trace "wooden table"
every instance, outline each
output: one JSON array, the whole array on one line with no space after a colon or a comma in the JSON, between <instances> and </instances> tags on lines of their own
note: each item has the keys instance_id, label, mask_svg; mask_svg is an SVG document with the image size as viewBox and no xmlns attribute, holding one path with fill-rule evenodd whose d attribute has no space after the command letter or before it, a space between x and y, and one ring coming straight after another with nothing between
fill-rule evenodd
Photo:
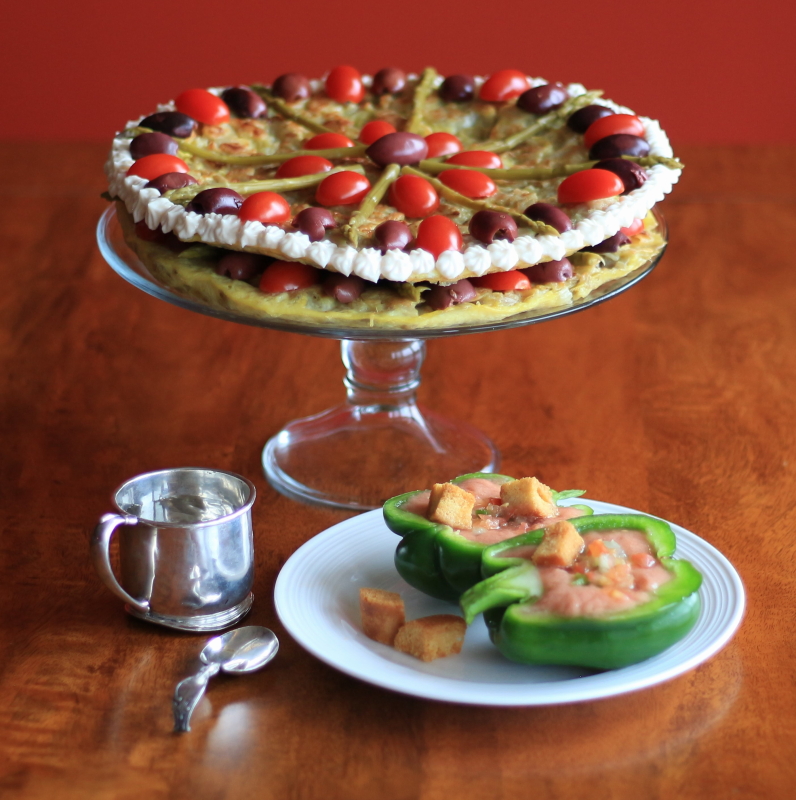
<instances>
[{"instance_id":1,"label":"wooden table","mask_svg":"<svg viewBox=\"0 0 796 800\"><path fill-rule=\"evenodd\" d=\"M260 474L261 443L290 419L324 409L343 397L337 343L215 321L159 302L125 284L105 265L94 244L94 226L103 208L102 145L2 144L2 261L2 516L0 604L0 794L4 798L290 798L336 800L419 798L791 798L796 777L794 469L796 465L796 279L796 151L792 148L684 148L685 177L665 206L672 242L661 266L635 289L603 306L541 326L431 342L420 400L486 430L502 448L504 472L537 475L556 487L586 486L588 495L658 514L702 535L735 563L749 591L747 617L732 644L692 673L646 691L597 702L546 708L480 708L431 702L391 693L344 676L305 653L279 625L271 593L280 566L301 543L347 515L299 505L274 493ZM261 674L215 681L187 736L171 734L170 699L174 684L194 666L203 637L177 634L133 620L101 585L88 559L87 535L120 481L141 471L185 464L209 465L244 473L257 483L255 605L248 622L272 627L283 642L278 658Z\"/></svg>"}]
</instances>

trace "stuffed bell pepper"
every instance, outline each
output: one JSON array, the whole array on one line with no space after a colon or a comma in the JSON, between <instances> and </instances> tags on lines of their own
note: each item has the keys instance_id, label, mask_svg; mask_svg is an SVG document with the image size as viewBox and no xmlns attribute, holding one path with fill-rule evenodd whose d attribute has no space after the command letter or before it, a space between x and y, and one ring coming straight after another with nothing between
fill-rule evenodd
<instances>
[{"instance_id":1,"label":"stuffed bell pepper","mask_svg":"<svg viewBox=\"0 0 796 800\"><path fill-rule=\"evenodd\" d=\"M397 571L412 586L433 597L457 602L462 593L481 580L481 555L486 547L554 522L592 513L587 506L558 507L558 501L584 494L579 490L556 492L534 478L514 479L503 474L473 473L461 476L448 483L435 485L431 490L410 492L387 500L383 509L385 522L392 531L403 537L396 550L395 561Z\"/></svg>"},{"instance_id":2,"label":"stuffed bell pepper","mask_svg":"<svg viewBox=\"0 0 796 800\"><path fill-rule=\"evenodd\" d=\"M482 568L485 579L464 593L460 602L468 625L482 611L493 642L505 656L520 663L570 665L601 669L620 668L650 658L677 642L689 632L699 616L701 575L689 562L673 558L676 543L673 531L666 522L640 514L602 514L564 520L483 549Z\"/></svg>"}]
</instances>

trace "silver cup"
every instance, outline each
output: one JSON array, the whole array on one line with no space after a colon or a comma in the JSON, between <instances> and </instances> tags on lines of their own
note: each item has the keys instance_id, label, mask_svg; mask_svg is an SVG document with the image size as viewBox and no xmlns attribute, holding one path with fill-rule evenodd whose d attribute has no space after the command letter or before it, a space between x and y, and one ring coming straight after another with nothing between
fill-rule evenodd
<instances>
[{"instance_id":1,"label":"silver cup","mask_svg":"<svg viewBox=\"0 0 796 800\"><path fill-rule=\"evenodd\" d=\"M214 631L231 626L247 613L253 601L253 540L251 509L256 493L254 485L243 477L229 472L198 468L176 468L139 475L124 483L112 496L118 513L103 515L93 533L91 543L93 561L101 579L111 591L126 603L126 610L133 616L168 627L191 631ZM111 566L109 549L111 538L118 528L120 575L118 581Z\"/></svg>"}]
</instances>

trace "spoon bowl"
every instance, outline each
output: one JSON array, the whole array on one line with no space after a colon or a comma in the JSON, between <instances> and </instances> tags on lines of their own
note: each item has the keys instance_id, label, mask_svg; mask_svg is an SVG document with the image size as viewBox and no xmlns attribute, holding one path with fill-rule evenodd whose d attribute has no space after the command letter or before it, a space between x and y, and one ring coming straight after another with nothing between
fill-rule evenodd
<instances>
[{"instance_id":1,"label":"spoon bowl","mask_svg":"<svg viewBox=\"0 0 796 800\"><path fill-rule=\"evenodd\" d=\"M225 633L210 640L200 654L200 660L206 665L217 664L225 673L238 674L257 670L263 667L276 655L279 645L276 635L268 628L259 626L246 626Z\"/></svg>"}]
</instances>

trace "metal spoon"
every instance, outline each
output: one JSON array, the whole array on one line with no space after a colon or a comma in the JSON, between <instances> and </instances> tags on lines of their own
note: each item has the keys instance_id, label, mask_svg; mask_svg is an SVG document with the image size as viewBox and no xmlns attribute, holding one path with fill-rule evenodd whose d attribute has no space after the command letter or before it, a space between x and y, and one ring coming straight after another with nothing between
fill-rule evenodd
<instances>
[{"instance_id":1,"label":"metal spoon","mask_svg":"<svg viewBox=\"0 0 796 800\"><path fill-rule=\"evenodd\" d=\"M173 712L176 732L186 732L191 730L189 723L191 715L205 691L208 681L221 670L231 674L242 674L260 669L273 659L278 650L279 644L277 637L270 629L258 626L246 626L228 632L209 640L200 654L200 659L204 665L198 673L180 682L175 689L173 704Z\"/></svg>"}]
</instances>

